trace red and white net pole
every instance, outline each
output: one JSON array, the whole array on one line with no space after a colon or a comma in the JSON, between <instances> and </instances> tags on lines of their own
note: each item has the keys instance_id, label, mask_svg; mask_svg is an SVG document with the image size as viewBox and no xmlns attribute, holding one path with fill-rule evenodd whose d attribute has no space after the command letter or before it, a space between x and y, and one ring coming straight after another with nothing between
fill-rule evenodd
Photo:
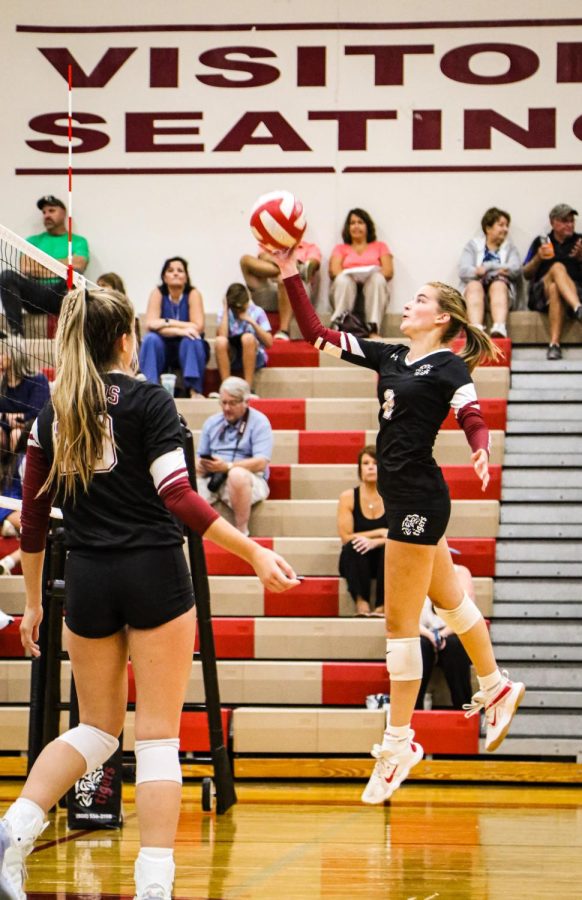
<instances>
[{"instance_id":1,"label":"red and white net pole","mask_svg":"<svg viewBox=\"0 0 582 900\"><path fill-rule=\"evenodd\" d=\"M67 279L67 286L70 291L73 287L73 261L72 238L72 165L73 145L72 122L72 65L68 64L68 69L68 256Z\"/></svg>"}]
</instances>

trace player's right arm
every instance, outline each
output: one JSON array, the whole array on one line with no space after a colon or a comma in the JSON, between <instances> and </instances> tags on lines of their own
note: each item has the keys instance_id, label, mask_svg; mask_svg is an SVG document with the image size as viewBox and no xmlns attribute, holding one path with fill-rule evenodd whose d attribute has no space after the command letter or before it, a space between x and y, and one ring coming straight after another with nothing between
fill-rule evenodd
<instances>
[{"instance_id":1,"label":"player's right arm","mask_svg":"<svg viewBox=\"0 0 582 900\"><path fill-rule=\"evenodd\" d=\"M265 587L273 592L282 592L299 584L293 569L281 556L259 545L245 536L224 519L202 498L190 486L183 450L180 446L152 461L150 472L159 495L167 509L194 532L243 559L250 564Z\"/></svg>"}]
</instances>

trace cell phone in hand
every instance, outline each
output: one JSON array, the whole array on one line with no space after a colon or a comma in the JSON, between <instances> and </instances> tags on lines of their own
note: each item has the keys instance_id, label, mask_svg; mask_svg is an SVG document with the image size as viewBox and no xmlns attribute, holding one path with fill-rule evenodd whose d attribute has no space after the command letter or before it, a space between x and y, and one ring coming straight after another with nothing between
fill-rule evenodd
<instances>
[{"instance_id":1,"label":"cell phone in hand","mask_svg":"<svg viewBox=\"0 0 582 900\"><path fill-rule=\"evenodd\" d=\"M211 454L199 454L199 458L201 459L205 459L210 460L214 459L213 455Z\"/></svg>"}]
</instances>

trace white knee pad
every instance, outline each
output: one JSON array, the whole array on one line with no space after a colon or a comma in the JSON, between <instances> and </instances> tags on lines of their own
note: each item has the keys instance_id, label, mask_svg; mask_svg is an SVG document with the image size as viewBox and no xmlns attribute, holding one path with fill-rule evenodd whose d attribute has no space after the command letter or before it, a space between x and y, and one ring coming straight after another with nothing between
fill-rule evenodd
<instances>
[{"instance_id":1,"label":"white knee pad","mask_svg":"<svg viewBox=\"0 0 582 900\"><path fill-rule=\"evenodd\" d=\"M154 740L135 741L136 771L136 785L141 783L155 781L173 781L182 784L182 776L179 758L179 738L172 739L171 738Z\"/></svg>"},{"instance_id":2,"label":"white knee pad","mask_svg":"<svg viewBox=\"0 0 582 900\"><path fill-rule=\"evenodd\" d=\"M419 636L414 638L392 639L387 639L386 662L391 681L410 681L422 679L423 670L422 656Z\"/></svg>"},{"instance_id":3,"label":"white knee pad","mask_svg":"<svg viewBox=\"0 0 582 900\"><path fill-rule=\"evenodd\" d=\"M478 608L467 594L465 593L459 606L453 610L449 609L443 609L435 606L435 612L456 634L461 635L467 632L482 619L482 614Z\"/></svg>"},{"instance_id":4,"label":"white knee pad","mask_svg":"<svg viewBox=\"0 0 582 900\"><path fill-rule=\"evenodd\" d=\"M109 759L119 746L119 742L117 738L93 726L81 724L60 735L57 739L67 743L78 751L84 758L87 766L84 774L90 773Z\"/></svg>"}]
</instances>

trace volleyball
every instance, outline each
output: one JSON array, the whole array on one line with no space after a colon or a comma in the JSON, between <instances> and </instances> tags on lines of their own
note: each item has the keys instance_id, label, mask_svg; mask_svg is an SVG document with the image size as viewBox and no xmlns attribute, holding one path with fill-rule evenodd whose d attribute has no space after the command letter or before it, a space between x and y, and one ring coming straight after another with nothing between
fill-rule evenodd
<instances>
[{"instance_id":1,"label":"volleyball","mask_svg":"<svg viewBox=\"0 0 582 900\"><path fill-rule=\"evenodd\" d=\"M291 192L280 190L262 195L255 203L251 211L250 222L252 233L258 241L271 250L283 250L291 248L300 242L306 228L306 223L302 204Z\"/></svg>"}]
</instances>

